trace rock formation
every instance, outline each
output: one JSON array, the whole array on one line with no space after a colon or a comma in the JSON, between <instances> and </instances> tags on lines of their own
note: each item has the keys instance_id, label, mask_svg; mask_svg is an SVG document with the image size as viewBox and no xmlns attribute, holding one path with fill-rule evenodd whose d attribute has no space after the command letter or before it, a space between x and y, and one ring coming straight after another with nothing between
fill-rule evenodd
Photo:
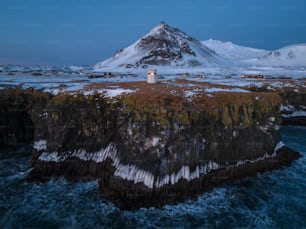
<instances>
[{"instance_id":1,"label":"rock formation","mask_svg":"<svg viewBox=\"0 0 306 229\"><path fill-rule=\"evenodd\" d=\"M294 153L279 153L286 151L280 142L279 130L281 122L280 112L281 98L277 93L233 93L219 92L213 96L202 93L195 94L191 99L179 93L180 87L165 83L145 86L135 82L140 86L136 92L112 98L107 98L100 94L86 96L82 94L73 95L61 93L54 96L33 90L7 90L0 93L9 97L11 106L22 106L24 125L28 123L35 129L32 164L33 168L28 178L29 181L44 180L63 176L67 179L73 181L98 179L101 193L105 199L111 200L123 209L153 206L160 206L186 199L220 184L249 175L290 164L291 160L298 156ZM10 118L19 120L19 115ZM0 135L7 136L7 133L2 131Z\"/></svg>"},{"instance_id":2,"label":"rock formation","mask_svg":"<svg viewBox=\"0 0 306 229\"><path fill-rule=\"evenodd\" d=\"M306 99L306 91L304 88L304 79L299 83L294 82L294 80L290 79L280 79L276 81L283 84L284 86L280 88L269 87L269 83L271 85L275 84L275 82L268 82L261 86L254 86L246 89L256 92L277 92L282 99L281 112L281 116L283 120L282 125L291 125L306 126L306 107L305 103Z\"/></svg>"},{"instance_id":3,"label":"rock formation","mask_svg":"<svg viewBox=\"0 0 306 229\"><path fill-rule=\"evenodd\" d=\"M282 112L283 124L289 124L293 125L306 126L306 103L305 105L306 97L306 93L304 92L297 92L293 90L284 90L280 92L280 94L283 99L281 110Z\"/></svg>"}]
</instances>

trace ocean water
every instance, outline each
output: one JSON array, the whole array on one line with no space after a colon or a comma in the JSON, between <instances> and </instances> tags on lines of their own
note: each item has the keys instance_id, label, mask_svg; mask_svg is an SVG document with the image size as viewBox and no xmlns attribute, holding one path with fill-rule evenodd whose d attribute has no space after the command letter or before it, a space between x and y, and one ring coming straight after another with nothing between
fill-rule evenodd
<instances>
[{"instance_id":1,"label":"ocean water","mask_svg":"<svg viewBox=\"0 0 306 229\"><path fill-rule=\"evenodd\" d=\"M134 211L121 211L110 203L101 200L97 191L98 186L97 182L75 183L69 183L64 180L54 180L44 183L27 183L25 179L30 170L31 146L8 151L1 150L0 155L0 228L91 228L306 228L306 127L282 127L282 139L285 144L298 151L304 156L295 162L291 167L258 175L252 178L247 178L229 185L222 186L200 196L195 200L186 202L173 206L166 206L160 209L153 208Z\"/></svg>"}]
</instances>

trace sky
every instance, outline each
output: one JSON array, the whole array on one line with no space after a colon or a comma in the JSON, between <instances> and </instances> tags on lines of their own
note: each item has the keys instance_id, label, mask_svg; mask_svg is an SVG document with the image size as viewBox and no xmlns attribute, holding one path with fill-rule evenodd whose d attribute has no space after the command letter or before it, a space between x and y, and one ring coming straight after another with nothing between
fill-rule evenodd
<instances>
[{"instance_id":1,"label":"sky","mask_svg":"<svg viewBox=\"0 0 306 229\"><path fill-rule=\"evenodd\" d=\"M118 50L128 46L150 31L156 25L163 21L174 27L178 28L199 40L213 39L232 42L237 44L251 47L271 50L280 48L287 45L298 43L306 43L306 0L182 0L52 0L0 0L0 64L19 64L24 65L28 64L49 65L91 65L110 57Z\"/></svg>"}]
</instances>

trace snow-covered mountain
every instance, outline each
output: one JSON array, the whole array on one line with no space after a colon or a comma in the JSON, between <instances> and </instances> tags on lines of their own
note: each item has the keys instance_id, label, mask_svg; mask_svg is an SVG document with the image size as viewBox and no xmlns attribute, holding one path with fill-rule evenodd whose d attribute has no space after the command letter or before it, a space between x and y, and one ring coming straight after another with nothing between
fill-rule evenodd
<instances>
[{"instance_id":1,"label":"snow-covered mountain","mask_svg":"<svg viewBox=\"0 0 306 229\"><path fill-rule=\"evenodd\" d=\"M306 44L300 44L288 46L274 51L270 51L246 47L237 45L230 42L224 42L212 39L201 42L190 36L178 29L174 28L163 22L155 27L147 34L128 47L120 50L112 57L95 65L94 69L140 68L146 68L150 66L163 66L167 68L179 68L183 69L188 68L215 67L233 67L264 66L287 67L302 66L306 67Z\"/></svg>"},{"instance_id":2,"label":"snow-covered mountain","mask_svg":"<svg viewBox=\"0 0 306 229\"><path fill-rule=\"evenodd\" d=\"M252 59L245 61L245 63L254 65L271 66L283 66L292 67L297 66L306 67L306 44L295 44L297 45L293 45L287 46L277 50L268 52L267 54L261 57L255 58L257 59Z\"/></svg>"},{"instance_id":3,"label":"snow-covered mountain","mask_svg":"<svg viewBox=\"0 0 306 229\"><path fill-rule=\"evenodd\" d=\"M234 44L231 42L224 42L210 39L202 42L203 44L209 48L214 51L220 56L226 59L230 60L235 61L236 64L244 66L253 65L259 66L290 67L296 67L301 66L306 67L306 44L299 44L287 46L277 50L271 51L241 46Z\"/></svg>"},{"instance_id":4,"label":"snow-covered mountain","mask_svg":"<svg viewBox=\"0 0 306 229\"><path fill-rule=\"evenodd\" d=\"M225 42L217 40L209 39L210 40L202 41L202 42L205 46L216 52L219 55L224 58L232 60L244 60L256 58L261 57L265 55L267 55L268 51L260 49L251 48L237 45L232 43L233 42Z\"/></svg>"},{"instance_id":5,"label":"snow-covered mountain","mask_svg":"<svg viewBox=\"0 0 306 229\"><path fill-rule=\"evenodd\" d=\"M128 47L119 51L112 57L95 65L95 69L104 68L117 68L119 67L136 68L140 67L145 68L151 65L178 67L183 67L214 66L224 64L224 59L215 52L207 47L199 41L176 28L174 28L163 22L155 27L147 34Z\"/></svg>"}]
</instances>

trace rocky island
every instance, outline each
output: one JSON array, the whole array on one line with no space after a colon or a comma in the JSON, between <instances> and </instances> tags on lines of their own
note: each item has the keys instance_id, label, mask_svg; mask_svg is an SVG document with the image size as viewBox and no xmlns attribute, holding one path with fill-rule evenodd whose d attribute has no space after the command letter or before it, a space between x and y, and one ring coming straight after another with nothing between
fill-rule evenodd
<instances>
[{"instance_id":1,"label":"rocky island","mask_svg":"<svg viewBox=\"0 0 306 229\"><path fill-rule=\"evenodd\" d=\"M231 47L243 54L243 59L232 59L211 48L213 41L201 42L163 22L128 48L118 51L115 56L88 69L74 71L64 70L34 70L11 70L3 69L0 87L0 148L30 144L33 144L32 168L27 177L28 182L47 181L53 178L63 177L72 182L97 180L102 199L110 201L122 209L135 209L143 207L158 207L192 198L215 187L238 179L290 165L300 155L283 145L280 138L280 128L282 124L292 124L305 125L306 121L305 90L306 84L303 65L293 71L292 66L271 68L260 66L254 69L253 65L283 55L287 58L288 49L277 51L278 55L261 50L232 46L233 44L220 44L224 47ZM151 84L146 83L146 68L154 66L163 74ZM296 56L291 51L290 60L284 62L292 65ZM296 78L280 77L280 74L297 74ZM250 72L259 74L250 76Z\"/></svg>"},{"instance_id":2,"label":"rocky island","mask_svg":"<svg viewBox=\"0 0 306 229\"><path fill-rule=\"evenodd\" d=\"M123 209L130 209L171 204L193 197L216 186L236 179L288 165L299 155L283 146L280 138L281 112L282 100L278 93L268 92L250 92L224 86L218 90L206 92L206 88L212 88L207 83L187 82L183 79L151 85L144 82L122 83L103 83L86 86L98 88L120 88L127 92L114 97L108 97L104 94L95 93L91 95L63 93L53 95L49 93L30 89L7 89L1 91L1 102L2 126L8 127L1 129L2 146L14 143L34 142L32 164L33 168L28 177L28 181L43 181L62 176L71 181L91 180L95 179L99 181L100 191L104 199L110 200Z\"/></svg>"}]
</instances>

